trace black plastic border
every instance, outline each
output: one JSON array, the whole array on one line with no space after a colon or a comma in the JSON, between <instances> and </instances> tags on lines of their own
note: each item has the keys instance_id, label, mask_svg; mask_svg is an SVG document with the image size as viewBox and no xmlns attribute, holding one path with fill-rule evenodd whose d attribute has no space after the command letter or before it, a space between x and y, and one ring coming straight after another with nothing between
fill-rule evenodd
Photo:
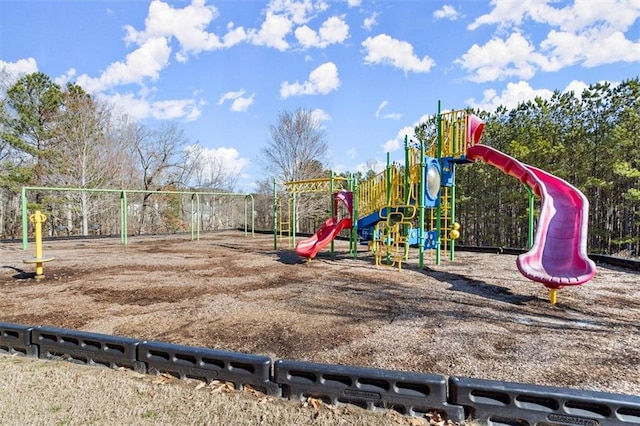
<instances>
[{"instance_id":1,"label":"black plastic border","mask_svg":"<svg viewBox=\"0 0 640 426\"><path fill-rule=\"evenodd\" d=\"M31 332L33 327L9 323L0 322L0 353L16 354L20 354L28 356L38 357L38 346L31 344Z\"/></svg>"},{"instance_id":2,"label":"black plastic border","mask_svg":"<svg viewBox=\"0 0 640 426\"><path fill-rule=\"evenodd\" d=\"M146 372L145 364L138 362L136 348L140 341L136 339L102 334L71 330L53 327L40 326L32 329L31 336L31 343L39 346L39 357L45 359L61 358L72 362L93 365L103 365L112 368L127 367L142 373Z\"/></svg>"},{"instance_id":3,"label":"black plastic border","mask_svg":"<svg viewBox=\"0 0 640 426\"><path fill-rule=\"evenodd\" d=\"M640 398L631 396L547 386L513 383L479 379L451 377L449 381L450 402L468 407L468 416L490 425L528 425L547 424L596 426L603 425L640 425Z\"/></svg>"},{"instance_id":4,"label":"black plastic border","mask_svg":"<svg viewBox=\"0 0 640 426\"><path fill-rule=\"evenodd\" d=\"M138 360L145 363L150 372L168 373L181 379L190 378L202 379L208 382L215 380L234 382L235 387L241 389L246 385L250 385L254 388L269 395L281 396L280 387L271 380L271 359L265 356L237 353L211 349L186 346L159 342L146 341L137 345Z\"/></svg>"},{"instance_id":5,"label":"black plastic border","mask_svg":"<svg viewBox=\"0 0 640 426\"><path fill-rule=\"evenodd\" d=\"M445 376L401 371L312 363L287 360L277 360L274 364L275 381L282 386L284 395L298 399L313 397L321 399L334 405L353 404L370 410L393 409L404 415L417 416L432 412L439 412L444 418L459 422L464 421L464 409L460 406L450 405L447 401L447 381Z\"/></svg>"},{"instance_id":6,"label":"black plastic border","mask_svg":"<svg viewBox=\"0 0 640 426\"><path fill-rule=\"evenodd\" d=\"M82 364L130 368L138 372L168 373L182 379L190 377L207 381L218 380L232 382L240 390L247 385L268 395L299 399L315 397L333 404L350 403L372 410L393 409L408 416L420 416L435 411L456 423L464 423L465 418L495 426L562 425L601 426L626 426L640 423L640 396L458 377L447 378L441 375L283 360L272 361L269 357L151 341L44 326L36 327L0 322L0 353L18 354L46 359L63 359Z\"/></svg>"}]
</instances>

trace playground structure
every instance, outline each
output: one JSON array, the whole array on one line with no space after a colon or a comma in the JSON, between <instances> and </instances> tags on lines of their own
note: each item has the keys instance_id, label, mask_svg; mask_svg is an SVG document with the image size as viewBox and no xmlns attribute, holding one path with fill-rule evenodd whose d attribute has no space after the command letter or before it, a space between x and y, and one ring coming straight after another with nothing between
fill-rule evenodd
<instances>
[{"instance_id":1,"label":"playground structure","mask_svg":"<svg viewBox=\"0 0 640 426\"><path fill-rule=\"evenodd\" d=\"M454 261L455 241L460 236L460 225L456 222L455 185L455 171L457 166L482 161L517 179L529 189L529 251L517 257L517 268L527 278L540 283L549 289L550 303L555 304L557 300L557 291L565 286L580 285L590 280L595 274L595 263L588 258L586 251L588 200L578 189L561 179L534 167L526 165L495 149L479 143L484 129L482 120L461 110L442 113L438 104L437 127L437 138L429 144L423 141L410 145L405 135L405 166L390 162L387 153L387 166L384 171L362 182L341 178L321 179L286 183L289 208L285 215L274 184L274 247L278 246L278 236L288 235L289 247L295 247L298 254L309 260L315 257L318 251L330 244L333 254L333 241L342 230L349 230L350 254L357 256L357 241L367 244L374 255L376 265L396 266L401 271L403 261L408 259L410 247L417 246L419 253L419 267L423 269L425 251L435 253L435 263L440 264L444 252ZM330 191L333 216L326 220L314 235L296 244L296 194L308 190L313 187L313 192ZM533 228L533 194L541 198L541 205L534 237ZM342 200L347 209L346 217L338 218L336 205Z\"/></svg>"}]
</instances>

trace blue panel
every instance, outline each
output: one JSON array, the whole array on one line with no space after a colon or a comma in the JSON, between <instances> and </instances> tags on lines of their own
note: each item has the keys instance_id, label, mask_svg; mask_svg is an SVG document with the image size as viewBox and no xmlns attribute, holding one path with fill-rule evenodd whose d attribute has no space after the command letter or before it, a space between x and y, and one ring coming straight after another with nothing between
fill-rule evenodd
<instances>
[{"instance_id":1,"label":"blue panel","mask_svg":"<svg viewBox=\"0 0 640 426\"><path fill-rule=\"evenodd\" d=\"M372 227L381 220L380 215L380 211L376 211L372 213L359 219L357 223L358 228L367 228ZM384 208L382 213L385 215L388 208Z\"/></svg>"},{"instance_id":2,"label":"blue panel","mask_svg":"<svg viewBox=\"0 0 640 426\"><path fill-rule=\"evenodd\" d=\"M438 241L438 231L436 230L425 231L424 244L424 248L427 249L437 249Z\"/></svg>"},{"instance_id":3,"label":"blue panel","mask_svg":"<svg viewBox=\"0 0 640 426\"><path fill-rule=\"evenodd\" d=\"M441 172L442 174L442 178L441 185L449 187L453 185L455 180L454 164L453 158L447 157L442 159L442 168Z\"/></svg>"},{"instance_id":4,"label":"blue panel","mask_svg":"<svg viewBox=\"0 0 640 426\"><path fill-rule=\"evenodd\" d=\"M423 202L424 208L433 208L438 207L440 195L440 188L445 185L442 182L443 177L439 161L434 158L428 157L425 159L424 182L424 186L425 192ZM434 174L431 174L432 168L438 172Z\"/></svg>"}]
</instances>

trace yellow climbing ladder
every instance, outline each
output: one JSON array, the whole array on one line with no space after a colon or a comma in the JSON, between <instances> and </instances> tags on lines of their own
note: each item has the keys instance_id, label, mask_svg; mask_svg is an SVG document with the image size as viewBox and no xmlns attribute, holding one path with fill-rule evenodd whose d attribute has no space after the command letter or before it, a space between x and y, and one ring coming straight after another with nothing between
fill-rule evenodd
<instances>
[{"instance_id":1,"label":"yellow climbing ladder","mask_svg":"<svg viewBox=\"0 0 640 426\"><path fill-rule=\"evenodd\" d=\"M407 230L411 227L412 223L416 216L417 209L415 205L396 205L381 207L380 212L381 221L374 227L374 235L380 236L373 239L371 247L375 258L376 266L387 265L392 267L397 265L399 271L401 271L403 261L407 260L409 248L409 241Z\"/></svg>"}]
</instances>

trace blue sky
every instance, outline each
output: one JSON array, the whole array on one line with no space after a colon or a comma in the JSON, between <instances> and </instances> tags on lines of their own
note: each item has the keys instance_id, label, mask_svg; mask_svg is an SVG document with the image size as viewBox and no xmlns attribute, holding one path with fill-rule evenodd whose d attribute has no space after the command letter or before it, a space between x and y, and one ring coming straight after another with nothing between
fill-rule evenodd
<instances>
[{"instance_id":1,"label":"blue sky","mask_svg":"<svg viewBox=\"0 0 640 426\"><path fill-rule=\"evenodd\" d=\"M366 164L384 165L388 151L394 159L401 159L401 139L426 115L435 114L440 99L444 110L476 107L492 111L499 105L510 107L536 96L549 97L554 90L580 92L585 86L601 81L615 82L640 76L640 0L490 0L456 1L400 0L271 0L185 0L1 0L0 5L0 66L15 76L40 70L62 84L72 80L152 127L166 119L180 122L191 142L205 146L207 155L224 160L230 170L241 173L237 189L250 192L256 179L264 177L259 162L260 150L269 141L269 125L277 122L278 113L303 107L315 111L326 133L334 171L366 170Z\"/></svg>"}]
</instances>

